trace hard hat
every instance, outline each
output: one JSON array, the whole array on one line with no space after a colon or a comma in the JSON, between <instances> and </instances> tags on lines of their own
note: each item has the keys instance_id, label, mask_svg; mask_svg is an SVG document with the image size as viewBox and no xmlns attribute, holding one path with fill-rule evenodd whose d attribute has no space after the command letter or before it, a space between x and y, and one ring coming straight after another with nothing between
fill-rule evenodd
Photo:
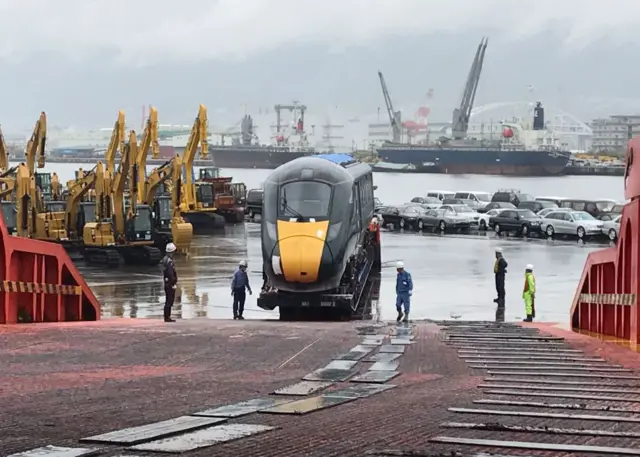
<instances>
[{"instance_id":1,"label":"hard hat","mask_svg":"<svg viewBox=\"0 0 640 457\"><path fill-rule=\"evenodd\" d=\"M371 223L376 224L378 223L378 219L379 218L375 217L373 219L372 217Z\"/></svg>"},{"instance_id":2,"label":"hard hat","mask_svg":"<svg viewBox=\"0 0 640 457\"><path fill-rule=\"evenodd\" d=\"M240 261L239 266L244 267L248 266L247 265L247 262L245 260L241 260L243 261Z\"/></svg>"},{"instance_id":3,"label":"hard hat","mask_svg":"<svg viewBox=\"0 0 640 457\"><path fill-rule=\"evenodd\" d=\"M496 253L502 253L502 248L498 247L496 247L495 250Z\"/></svg>"},{"instance_id":4,"label":"hard hat","mask_svg":"<svg viewBox=\"0 0 640 457\"><path fill-rule=\"evenodd\" d=\"M527 264L526 266L526 270L533 270L534 266L531 264Z\"/></svg>"},{"instance_id":5,"label":"hard hat","mask_svg":"<svg viewBox=\"0 0 640 457\"><path fill-rule=\"evenodd\" d=\"M165 250L167 253L171 253L176 251L176 245L173 243L168 243L165 248Z\"/></svg>"},{"instance_id":6,"label":"hard hat","mask_svg":"<svg viewBox=\"0 0 640 457\"><path fill-rule=\"evenodd\" d=\"M404 268L404 263L402 261L398 261L400 262L397 262L396 267L398 269Z\"/></svg>"}]
</instances>

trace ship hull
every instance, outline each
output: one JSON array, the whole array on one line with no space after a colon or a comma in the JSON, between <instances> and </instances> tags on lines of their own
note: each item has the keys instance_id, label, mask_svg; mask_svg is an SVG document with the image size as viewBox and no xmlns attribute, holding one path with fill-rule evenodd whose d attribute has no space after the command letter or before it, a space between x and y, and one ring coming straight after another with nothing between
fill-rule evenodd
<instances>
[{"instance_id":1,"label":"ship hull","mask_svg":"<svg viewBox=\"0 0 640 457\"><path fill-rule=\"evenodd\" d=\"M209 148L209 153L213 160L215 166L222 168L261 169L274 169L297 158L308 156L314 154L311 152L292 152L285 150L278 150L269 148L244 150L241 148L231 148L227 149L217 148L215 146Z\"/></svg>"},{"instance_id":2,"label":"ship hull","mask_svg":"<svg viewBox=\"0 0 640 457\"><path fill-rule=\"evenodd\" d=\"M570 161L570 153L558 151L508 150L473 148L464 149L426 148L403 146L384 146L378 149L378 156L383 162L406 165L413 169L401 170L392 170L396 172L433 173L454 174L474 174L516 176L551 176L564 174Z\"/></svg>"}]
</instances>

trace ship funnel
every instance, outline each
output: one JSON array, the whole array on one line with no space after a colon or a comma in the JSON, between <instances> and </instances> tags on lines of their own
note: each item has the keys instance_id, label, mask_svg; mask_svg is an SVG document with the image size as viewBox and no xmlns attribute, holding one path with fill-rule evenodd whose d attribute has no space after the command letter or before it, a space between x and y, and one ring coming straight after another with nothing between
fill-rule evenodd
<instances>
[{"instance_id":1,"label":"ship funnel","mask_svg":"<svg viewBox=\"0 0 640 457\"><path fill-rule=\"evenodd\" d=\"M542 106L541 102L537 102L534 109L533 130L545 130L544 109Z\"/></svg>"}]
</instances>

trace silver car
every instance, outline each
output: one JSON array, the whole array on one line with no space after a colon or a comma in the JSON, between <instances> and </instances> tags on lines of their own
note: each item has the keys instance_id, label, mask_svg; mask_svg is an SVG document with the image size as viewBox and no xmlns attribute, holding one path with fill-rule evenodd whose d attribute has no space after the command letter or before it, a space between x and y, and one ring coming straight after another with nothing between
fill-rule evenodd
<instances>
[{"instance_id":1,"label":"silver car","mask_svg":"<svg viewBox=\"0 0 640 457\"><path fill-rule=\"evenodd\" d=\"M619 215L612 220L603 222L603 226L601 230L602 233L610 238L610 240L614 241L618 238L620 229L621 221L621 215Z\"/></svg>"},{"instance_id":2,"label":"silver car","mask_svg":"<svg viewBox=\"0 0 640 457\"><path fill-rule=\"evenodd\" d=\"M473 223L477 224L479 219L479 214L467 205L453 204L448 205L443 205L438 209L446 209L450 210L454 212L462 218L470 219Z\"/></svg>"},{"instance_id":3,"label":"silver car","mask_svg":"<svg viewBox=\"0 0 640 457\"><path fill-rule=\"evenodd\" d=\"M552 212L563 211L565 210L570 211L570 209L566 208L544 208L537 213L540 217L544 217Z\"/></svg>"},{"instance_id":4,"label":"silver car","mask_svg":"<svg viewBox=\"0 0 640 457\"><path fill-rule=\"evenodd\" d=\"M581 239L587 236L600 235L603 227L603 222L596 219L588 213L583 211L571 211L562 210L549 213L543 219L541 225L541 229L547 236L552 237L557 234L568 235L575 235Z\"/></svg>"}]
</instances>

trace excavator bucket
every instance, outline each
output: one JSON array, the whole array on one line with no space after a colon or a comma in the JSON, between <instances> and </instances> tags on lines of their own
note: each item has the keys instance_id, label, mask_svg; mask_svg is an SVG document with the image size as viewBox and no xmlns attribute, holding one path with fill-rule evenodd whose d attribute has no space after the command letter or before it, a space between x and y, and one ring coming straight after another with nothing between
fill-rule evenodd
<instances>
[{"instance_id":1,"label":"excavator bucket","mask_svg":"<svg viewBox=\"0 0 640 457\"><path fill-rule=\"evenodd\" d=\"M43 322L94 321L100 319L100 304L61 245L54 243L13 236L8 233L4 218L0 218L0 324L15 324L21 322Z\"/></svg>"},{"instance_id":2,"label":"excavator bucket","mask_svg":"<svg viewBox=\"0 0 640 457\"><path fill-rule=\"evenodd\" d=\"M171 227L172 241L176 246L178 250L182 252L187 250L190 246L193 236L193 227L191 223L186 222L181 218L174 218L171 222Z\"/></svg>"}]
</instances>

